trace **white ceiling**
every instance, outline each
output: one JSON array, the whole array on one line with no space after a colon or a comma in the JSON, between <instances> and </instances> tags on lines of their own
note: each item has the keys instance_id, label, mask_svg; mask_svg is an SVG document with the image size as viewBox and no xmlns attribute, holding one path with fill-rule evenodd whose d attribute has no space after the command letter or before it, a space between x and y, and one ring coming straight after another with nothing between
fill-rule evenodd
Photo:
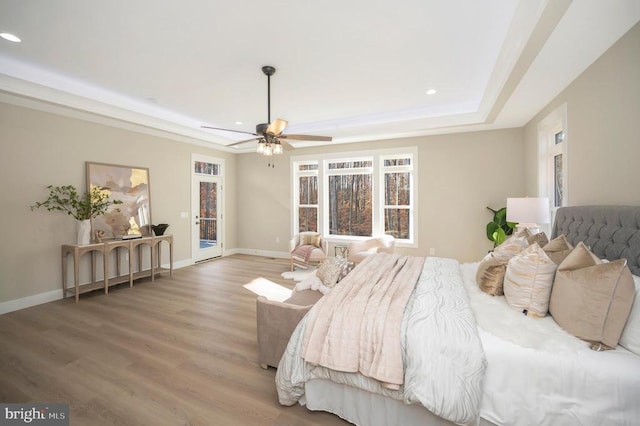
<instances>
[{"instance_id":1,"label":"white ceiling","mask_svg":"<svg viewBox=\"0 0 640 426\"><path fill-rule=\"evenodd\" d=\"M260 68L267 64L278 68L271 80L271 119L282 118L291 123L285 132L330 135L339 143L524 125L552 99L640 19L640 0L330 0L318 1L292 0L250 1L189 0L165 2L154 0L1 0L0 5L0 32L10 32L22 38L21 44L0 40L0 88L4 99L37 100L41 105L61 106L70 111L84 111L222 146L244 139L246 135L200 129L204 125L254 132L256 123L267 122L267 81ZM425 94L430 87L439 90L434 96Z\"/></svg>"}]
</instances>

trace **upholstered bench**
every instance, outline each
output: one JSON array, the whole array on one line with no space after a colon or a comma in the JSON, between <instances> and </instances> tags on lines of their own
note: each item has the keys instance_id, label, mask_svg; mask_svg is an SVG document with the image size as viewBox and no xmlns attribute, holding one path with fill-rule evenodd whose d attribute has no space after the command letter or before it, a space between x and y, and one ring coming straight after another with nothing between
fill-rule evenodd
<instances>
[{"instance_id":1,"label":"upholstered bench","mask_svg":"<svg viewBox=\"0 0 640 426\"><path fill-rule=\"evenodd\" d=\"M315 303L324 295L320 291L307 289L293 292L290 298L282 302L270 300L263 296L258 296L256 304L257 310L257 328L258 360L262 368L266 369L270 366L277 367L289 341L290 337L298 323Z\"/></svg>"}]
</instances>

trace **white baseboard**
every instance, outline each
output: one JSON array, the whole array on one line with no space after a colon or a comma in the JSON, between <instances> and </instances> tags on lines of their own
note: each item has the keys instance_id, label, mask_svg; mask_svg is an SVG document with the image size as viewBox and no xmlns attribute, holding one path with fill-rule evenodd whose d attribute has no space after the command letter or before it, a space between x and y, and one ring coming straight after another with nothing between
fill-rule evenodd
<instances>
[{"instance_id":1,"label":"white baseboard","mask_svg":"<svg viewBox=\"0 0 640 426\"><path fill-rule=\"evenodd\" d=\"M62 289L59 289L20 298L2 302L0 302L0 315L3 314L19 310L46 303L63 299ZM178 269L195 264L192 259L186 259L176 262L174 262L173 269ZM170 265L168 263L161 266L168 269Z\"/></svg>"},{"instance_id":2,"label":"white baseboard","mask_svg":"<svg viewBox=\"0 0 640 426\"><path fill-rule=\"evenodd\" d=\"M258 256L267 257L287 259L291 258L290 257L290 253L286 252L271 251L251 249L244 249L235 249L238 254L254 255Z\"/></svg>"},{"instance_id":3,"label":"white baseboard","mask_svg":"<svg viewBox=\"0 0 640 426\"><path fill-rule=\"evenodd\" d=\"M62 290L60 289L50 291L8 301L0 303L0 314L3 314L50 302L62 299Z\"/></svg>"},{"instance_id":4,"label":"white baseboard","mask_svg":"<svg viewBox=\"0 0 640 426\"><path fill-rule=\"evenodd\" d=\"M58 289L50 291L3 302L0 302L0 315L11 312L54 301L59 300L63 298L62 290ZM250 249L231 249L224 252L223 257L229 256L235 254L243 254L267 257L289 259L291 254L284 252L270 251ZM193 265L195 262L190 258L174 262L173 269L178 269ZM161 265L165 268L169 268L169 263Z\"/></svg>"}]
</instances>

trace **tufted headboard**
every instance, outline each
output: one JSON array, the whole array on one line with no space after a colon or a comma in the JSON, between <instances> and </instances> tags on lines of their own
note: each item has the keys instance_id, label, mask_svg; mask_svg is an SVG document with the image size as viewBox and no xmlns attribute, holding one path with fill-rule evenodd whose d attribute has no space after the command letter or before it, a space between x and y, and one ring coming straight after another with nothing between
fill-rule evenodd
<instances>
[{"instance_id":1,"label":"tufted headboard","mask_svg":"<svg viewBox=\"0 0 640 426\"><path fill-rule=\"evenodd\" d=\"M573 246L582 240L598 257L613 260L623 258L627 259L629 268L634 275L640 275L640 206L577 206L573 207L562 207L557 210L552 233L552 239L563 233Z\"/></svg>"}]
</instances>

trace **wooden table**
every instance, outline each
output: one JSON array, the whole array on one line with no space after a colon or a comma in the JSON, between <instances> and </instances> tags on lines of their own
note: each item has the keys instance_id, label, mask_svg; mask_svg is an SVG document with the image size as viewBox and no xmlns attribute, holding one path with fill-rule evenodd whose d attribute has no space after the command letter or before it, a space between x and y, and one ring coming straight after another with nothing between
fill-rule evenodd
<instances>
[{"instance_id":1,"label":"wooden table","mask_svg":"<svg viewBox=\"0 0 640 426\"><path fill-rule=\"evenodd\" d=\"M66 297L67 293L72 292L75 296L75 301L78 302L80 294L102 288L107 295L109 286L127 282L133 287L134 280L150 276L153 282L155 275L168 270L171 277L173 270L173 240L172 235L163 235L145 237L127 240L107 240L103 242L84 245L61 245L62 269L62 281L63 297ZM91 283L80 284L80 263L82 256L87 253L91 253ZM169 248L169 269L161 267L161 246L163 241L167 241ZM67 288L68 270L67 256L72 254L73 264L74 284L73 288ZM122 249L127 249L129 259L127 274L121 274L121 253ZM149 269L143 269L142 245L148 245L150 257ZM103 272L103 280L97 280L96 269L98 256L102 258ZM111 254L114 249L116 251L115 260L116 266L115 276L110 277L111 267ZM137 271L134 271L134 254L137 258Z\"/></svg>"}]
</instances>

